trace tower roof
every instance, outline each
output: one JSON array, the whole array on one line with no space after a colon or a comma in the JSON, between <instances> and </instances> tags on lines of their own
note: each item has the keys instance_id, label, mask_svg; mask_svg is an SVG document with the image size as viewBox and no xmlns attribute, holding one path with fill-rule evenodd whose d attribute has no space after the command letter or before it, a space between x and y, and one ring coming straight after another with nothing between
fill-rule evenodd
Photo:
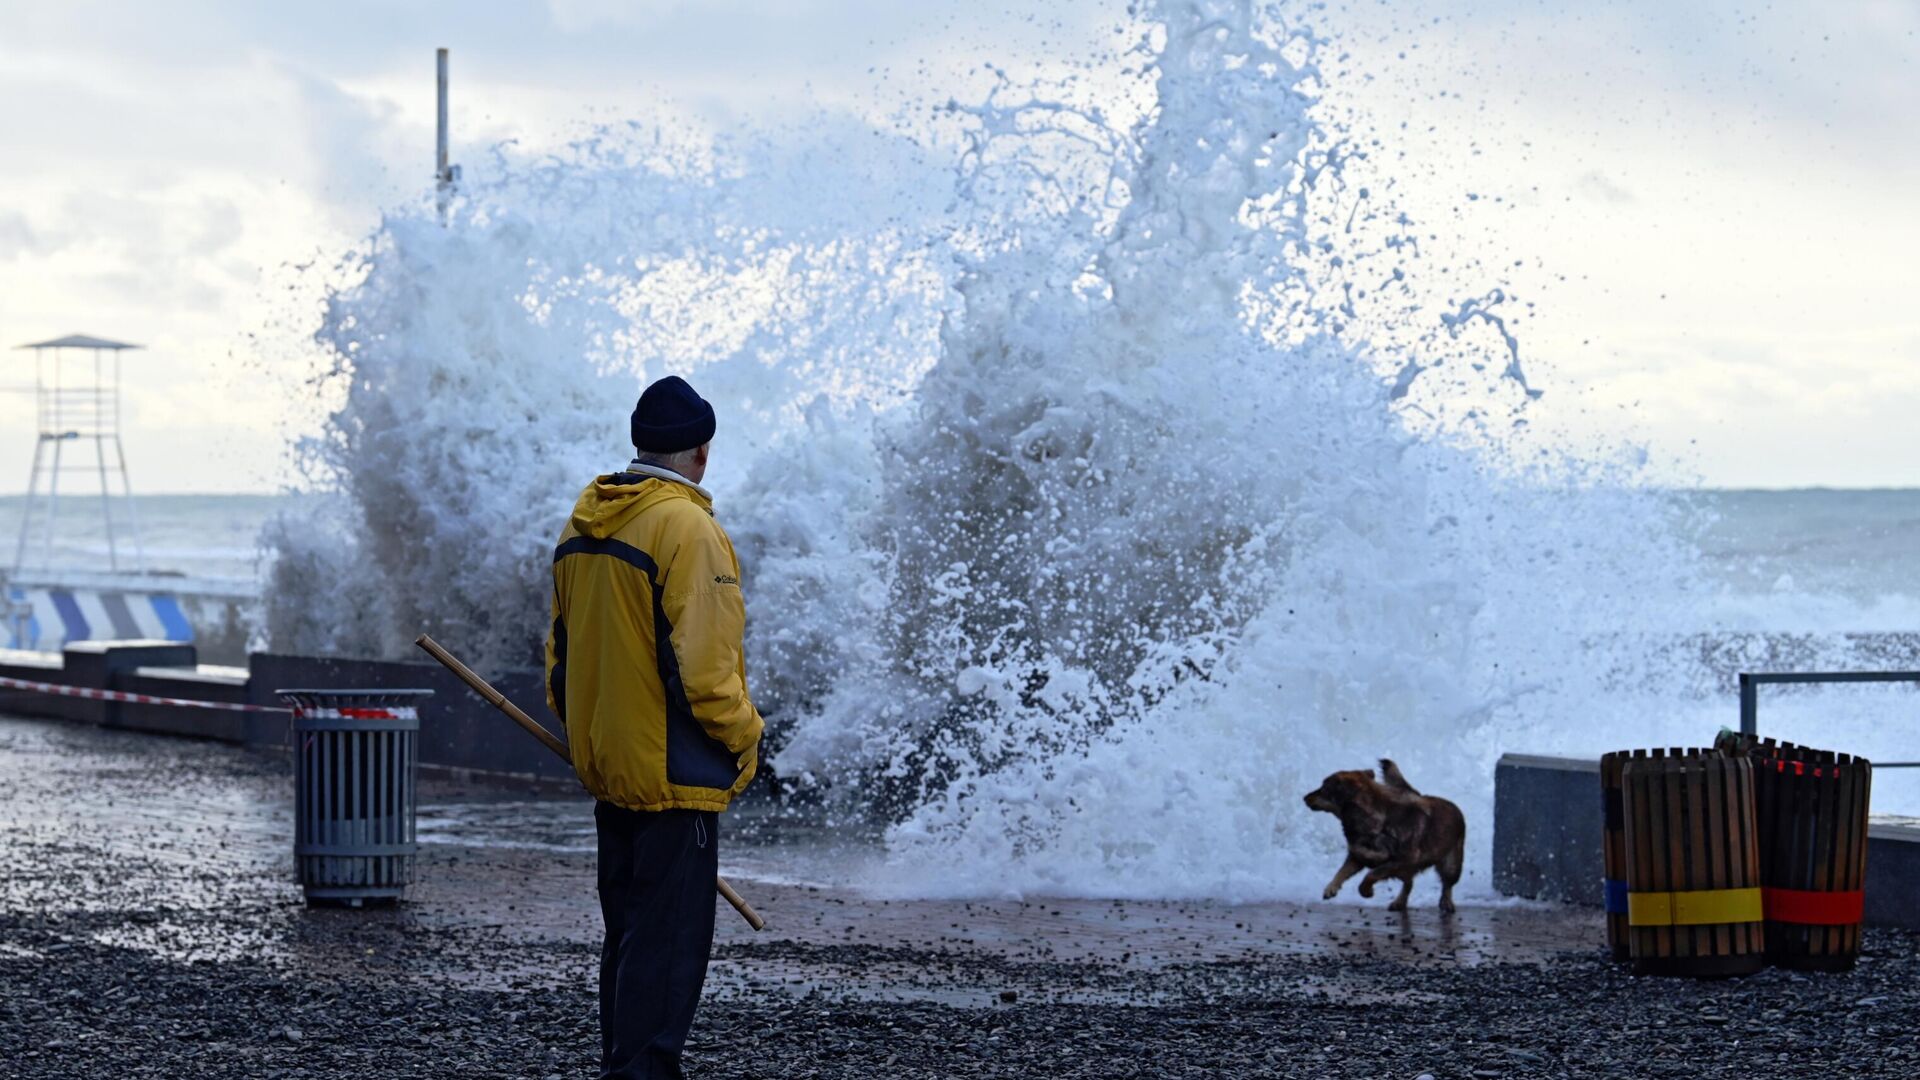
<instances>
[{"instance_id":1,"label":"tower roof","mask_svg":"<svg viewBox=\"0 0 1920 1080\"><path fill-rule=\"evenodd\" d=\"M139 349L143 346L115 341L81 334L73 334L43 342L19 345L15 349L78 348L116 350Z\"/></svg>"}]
</instances>

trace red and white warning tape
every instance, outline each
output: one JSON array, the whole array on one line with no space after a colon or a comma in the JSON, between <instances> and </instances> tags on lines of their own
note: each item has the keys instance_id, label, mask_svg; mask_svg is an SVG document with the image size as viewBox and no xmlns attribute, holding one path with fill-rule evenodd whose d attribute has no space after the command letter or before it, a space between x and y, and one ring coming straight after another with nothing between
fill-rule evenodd
<instances>
[{"instance_id":1,"label":"red and white warning tape","mask_svg":"<svg viewBox=\"0 0 1920 1080\"><path fill-rule=\"evenodd\" d=\"M0 688L31 691L85 699L141 704L245 712L286 713L292 711L283 707L192 700L30 681L0 676Z\"/></svg>"}]
</instances>

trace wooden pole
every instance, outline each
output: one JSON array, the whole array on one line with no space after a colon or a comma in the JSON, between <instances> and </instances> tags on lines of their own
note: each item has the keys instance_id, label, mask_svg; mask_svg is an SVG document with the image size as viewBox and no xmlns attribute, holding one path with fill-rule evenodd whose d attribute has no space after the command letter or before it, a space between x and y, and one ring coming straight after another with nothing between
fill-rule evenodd
<instances>
[{"instance_id":1,"label":"wooden pole","mask_svg":"<svg viewBox=\"0 0 1920 1080\"><path fill-rule=\"evenodd\" d=\"M446 667L482 697L505 714L563 760L571 763L570 752L565 742L521 710L483 679L427 635L416 638L416 645ZM716 877L717 890L757 932L767 925L749 903L722 878Z\"/></svg>"}]
</instances>

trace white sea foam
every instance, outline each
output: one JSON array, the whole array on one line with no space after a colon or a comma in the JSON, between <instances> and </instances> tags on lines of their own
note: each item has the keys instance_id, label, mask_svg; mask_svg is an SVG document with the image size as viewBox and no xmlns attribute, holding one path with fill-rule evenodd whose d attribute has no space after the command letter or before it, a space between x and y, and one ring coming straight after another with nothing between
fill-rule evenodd
<instances>
[{"instance_id":1,"label":"white sea foam","mask_svg":"<svg viewBox=\"0 0 1920 1080\"><path fill-rule=\"evenodd\" d=\"M1642 490L1631 447L1562 452L1536 445L1524 418L1535 396L1496 280L1450 300L1423 282L1411 225L1360 181L1373 173L1316 111L1318 38L1261 10L1209 0L1151 15L1141 118L1125 123L1088 104L1086 86L1000 87L988 101L952 108L926 130L885 137L824 122L802 135L705 143L604 132L557 159L502 158L477 174L445 227L424 210L398 211L346 266L319 337L338 364L323 382L343 402L306 458L344 501L278 525L269 624L275 647L398 654L424 629L493 667L527 663L546 624L548 547L579 484L624 460L624 409L646 377L686 371L722 414L715 480L749 575L752 684L775 725L775 765L822 813L888 821L889 889L917 893L1293 896L1331 868L1338 830L1298 802L1326 771L1394 756L1418 785L1456 797L1473 823L1471 867L1484 867L1496 754L1704 738L1729 717L1706 695L1718 673L1689 636L1773 624L1725 597L1671 501Z\"/></svg>"}]
</instances>

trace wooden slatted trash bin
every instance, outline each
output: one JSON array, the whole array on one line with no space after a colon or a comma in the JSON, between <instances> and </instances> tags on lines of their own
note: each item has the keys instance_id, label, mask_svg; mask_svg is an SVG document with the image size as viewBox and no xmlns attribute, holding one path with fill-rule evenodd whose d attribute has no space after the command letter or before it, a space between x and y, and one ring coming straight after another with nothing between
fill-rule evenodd
<instances>
[{"instance_id":1,"label":"wooden slatted trash bin","mask_svg":"<svg viewBox=\"0 0 1920 1080\"><path fill-rule=\"evenodd\" d=\"M1601 807L1603 827L1603 898L1608 946L1611 957L1623 963L1631 959L1629 940L1626 837L1622 787L1624 766L1628 760L1666 757L1670 754L1706 754L1706 750L1645 748L1604 753L1600 760Z\"/></svg>"},{"instance_id":2,"label":"wooden slatted trash bin","mask_svg":"<svg viewBox=\"0 0 1920 1080\"><path fill-rule=\"evenodd\" d=\"M1603 754L1600 760L1601 807L1603 827L1603 899L1605 911L1607 944L1612 959L1622 962L1630 961L1626 871L1627 859L1622 783L1625 763L1629 760L1665 756L1665 750L1636 749Z\"/></svg>"},{"instance_id":3,"label":"wooden slatted trash bin","mask_svg":"<svg viewBox=\"0 0 1920 1080\"><path fill-rule=\"evenodd\" d=\"M1636 974L1712 977L1751 974L1766 966L1759 847L1754 808L1753 767L1749 760L1700 751L1677 751L1665 757L1630 758L1623 763L1622 780L1630 957Z\"/></svg>"},{"instance_id":4,"label":"wooden slatted trash bin","mask_svg":"<svg viewBox=\"0 0 1920 1080\"><path fill-rule=\"evenodd\" d=\"M412 879L416 849L416 798L418 705L432 690L324 690L290 689L276 692L293 710L295 797L295 867L309 904L340 904L357 907L368 902L397 902Z\"/></svg>"},{"instance_id":5,"label":"wooden slatted trash bin","mask_svg":"<svg viewBox=\"0 0 1920 1080\"><path fill-rule=\"evenodd\" d=\"M1612 960L1623 961L1630 959L1626 915L1625 840L1621 782L1624 763L1631 753L1622 751L1603 754L1600 760L1600 778L1603 828L1603 873L1602 878L1607 944Z\"/></svg>"},{"instance_id":6,"label":"wooden slatted trash bin","mask_svg":"<svg viewBox=\"0 0 1920 1080\"><path fill-rule=\"evenodd\" d=\"M1834 972L1850 970L1858 960L1864 905L1868 815L1872 767L1865 758L1803 748L1762 746L1754 751L1756 801L1761 847L1767 952L1771 962L1791 969Z\"/></svg>"}]
</instances>

